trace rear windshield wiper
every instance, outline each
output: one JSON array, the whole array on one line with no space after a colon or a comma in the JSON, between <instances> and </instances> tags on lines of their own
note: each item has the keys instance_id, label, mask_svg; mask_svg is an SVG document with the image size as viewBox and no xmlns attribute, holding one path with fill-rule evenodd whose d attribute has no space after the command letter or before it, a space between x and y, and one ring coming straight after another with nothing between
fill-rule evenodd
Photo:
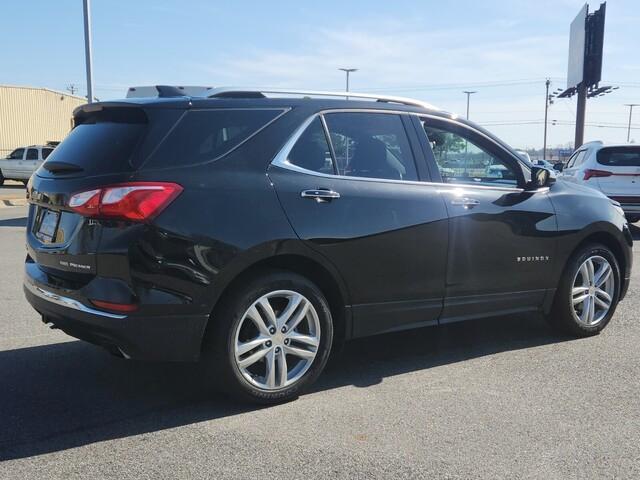
<instances>
[{"instance_id":1,"label":"rear windshield wiper","mask_svg":"<svg viewBox=\"0 0 640 480\"><path fill-rule=\"evenodd\" d=\"M52 173L63 173L80 172L84 170L81 166L75 164L64 162L54 161L49 162L45 162L42 167Z\"/></svg>"}]
</instances>

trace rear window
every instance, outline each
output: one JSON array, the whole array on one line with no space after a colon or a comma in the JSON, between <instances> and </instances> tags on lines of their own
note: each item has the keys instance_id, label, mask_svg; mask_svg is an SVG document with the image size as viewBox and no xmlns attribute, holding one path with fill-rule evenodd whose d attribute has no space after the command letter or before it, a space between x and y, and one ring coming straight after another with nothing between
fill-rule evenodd
<instances>
[{"instance_id":1,"label":"rear window","mask_svg":"<svg viewBox=\"0 0 640 480\"><path fill-rule=\"evenodd\" d=\"M640 147L607 147L609 148L604 148L598 151L597 156L597 162L600 164L612 167L635 167L640 166Z\"/></svg>"},{"instance_id":2,"label":"rear window","mask_svg":"<svg viewBox=\"0 0 640 480\"><path fill-rule=\"evenodd\" d=\"M147 162L154 167L167 167L201 163L213 160L228 153L281 114L284 110L278 109L221 109L217 110L195 110L187 112L183 118Z\"/></svg>"},{"instance_id":3,"label":"rear window","mask_svg":"<svg viewBox=\"0 0 640 480\"><path fill-rule=\"evenodd\" d=\"M46 160L53 150L54 149L48 148L43 148L42 151L42 158Z\"/></svg>"},{"instance_id":4,"label":"rear window","mask_svg":"<svg viewBox=\"0 0 640 480\"><path fill-rule=\"evenodd\" d=\"M38 175L43 176L56 175L45 168L50 163L59 162L80 167L79 175L90 175L129 171L132 169L130 160L147 127L145 114L142 110L135 108L106 108L95 112L86 113L82 112L76 119L76 125L60 145L53 150L38 171Z\"/></svg>"}]
</instances>

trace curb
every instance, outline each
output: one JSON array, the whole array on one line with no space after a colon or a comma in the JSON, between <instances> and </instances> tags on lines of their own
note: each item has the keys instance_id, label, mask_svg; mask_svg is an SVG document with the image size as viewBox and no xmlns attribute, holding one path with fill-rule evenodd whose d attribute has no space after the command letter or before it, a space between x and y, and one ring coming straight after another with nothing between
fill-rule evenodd
<instances>
[{"instance_id":1,"label":"curb","mask_svg":"<svg viewBox=\"0 0 640 480\"><path fill-rule=\"evenodd\" d=\"M0 199L0 208L7 207L23 206L27 206L29 201L25 198L20 198L18 199Z\"/></svg>"}]
</instances>

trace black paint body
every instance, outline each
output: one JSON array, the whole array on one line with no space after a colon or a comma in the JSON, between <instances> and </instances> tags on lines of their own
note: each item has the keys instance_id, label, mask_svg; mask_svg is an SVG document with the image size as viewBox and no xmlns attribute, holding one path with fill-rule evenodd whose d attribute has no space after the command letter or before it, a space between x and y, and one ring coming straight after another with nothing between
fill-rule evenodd
<instances>
[{"instance_id":1,"label":"black paint body","mask_svg":"<svg viewBox=\"0 0 640 480\"><path fill-rule=\"evenodd\" d=\"M26 283L90 306L89 299L139 304L139 309L121 319L106 318L49 302L25 288L27 298L44 319L71 334L135 358L166 360L197 360L207 324L218 321L214 310L221 296L249 273L264 266L289 268L308 276L321 287L331 304L338 334L345 339L400 329L520 311L548 311L566 260L581 243L591 238L605 243L616 253L624 278L622 295L626 291L632 262L631 237L625 219L607 198L596 191L559 182L544 189L527 191L528 166L520 163L522 188L504 189L442 183L430 147L416 115L427 115L434 121L456 122L481 134L501 156L515 163L521 162L507 146L478 127L443 112L379 102L303 99L198 99L180 98L104 103L105 108L141 108L153 121L138 152L142 159L151 152L186 109L277 108L285 113L229 154L210 162L178 168L145 166L96 175L52 175L42 168L32 178L29 194L31 203L27 233ZM356 102L358 110L401 111L416 159L419 181L409 182L313 175L272 165L272 160L305 120L321 111L353 109ZM185 190L148 225L88 219L71 212L66 205L72 193L124 181L169 181L179 183ZM36 217L41 206L61 210L61 243L46 246L33 234ZM301 190L323 188L339 191L341 199L322 203L300 197ZM451 204L452 198L471 195L480 202L473 210ZM72 263L91 267L80 272Z\"/></svg>"}]
</instances>

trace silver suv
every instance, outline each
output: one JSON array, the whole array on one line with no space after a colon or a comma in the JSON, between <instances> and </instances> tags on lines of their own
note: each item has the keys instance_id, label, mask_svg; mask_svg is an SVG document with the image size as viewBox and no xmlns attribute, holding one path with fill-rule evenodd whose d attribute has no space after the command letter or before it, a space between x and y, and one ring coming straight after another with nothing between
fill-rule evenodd
<instances>
[{"instance_id":1,"label":"silver suv","mask_svg":"<svg viewBox=\"0 0 640 480\"><path fill-rule=\"evenodd\" d=\"M55 147L51 146L31 145L33 146L17 148L4 159L0 159L0 185L4 184L4 180L19 180L26 184L33 173L51 153Z\"/></svg>"}]
</instances>

